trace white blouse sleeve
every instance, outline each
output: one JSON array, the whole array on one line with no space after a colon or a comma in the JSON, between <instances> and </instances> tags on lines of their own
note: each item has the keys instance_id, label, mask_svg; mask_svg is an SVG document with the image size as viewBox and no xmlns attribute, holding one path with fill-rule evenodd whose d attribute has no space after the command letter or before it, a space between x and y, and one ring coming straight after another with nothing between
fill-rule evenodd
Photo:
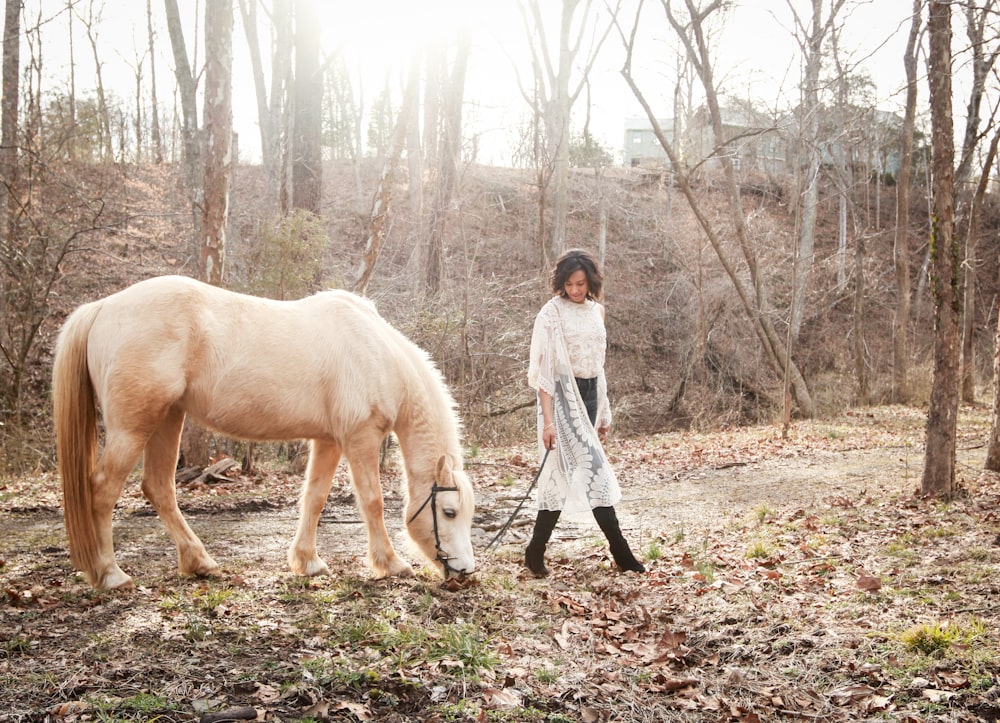
<instances>
[{"instance_id":1,"label":"white blouse sleeve","mask_svg":"<svg viewBox=\"0 0 1000 723\"><path fill-rule=\"evenodd\" d=\"M554 395L556 374L553 344L553 330L552 325L559 322L550 304L545 304L536 317L531 340L528 374L528 384L534 389Z\"/></svg>"}]
</instances>

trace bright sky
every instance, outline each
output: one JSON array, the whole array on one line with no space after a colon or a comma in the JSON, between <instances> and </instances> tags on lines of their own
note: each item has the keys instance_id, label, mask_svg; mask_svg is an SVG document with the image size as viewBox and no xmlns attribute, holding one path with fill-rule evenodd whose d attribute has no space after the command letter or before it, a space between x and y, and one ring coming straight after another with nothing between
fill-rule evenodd
<instances>
[{"instance_id":1,"label":"bright sky","mask_svg":"<svg viewBox=\"0 0 1000 723\"><path fill-rule=\"evenodd\" d=\"M324 13L322 33L327 52L339 49L364 69L366 105L374 99L387 72L396 80L416 41L430 42L451 36L460 22L468 23L473 41L467 85L466 128L480 134L481 162L509 163L512 131L523 123L526 111L515 82L509 57L522 64L522 77L528 78L528 53L516 0L320 0ZM794 103L799 70L788 2L808 13L807 0L741 0L715 42L720 50L715 76L729 92L757 97L764 106L787 107ZM903 76L901 57L908 29L910 0L847 0L853 10L847 15L841 47L876 77L880 106L894 111L902 104L898 92ZM136 58L145 53L145 2L104 0L105 9L98 36L106 84L117 88L119 96L134 96ZM623 57L620 40L613 31L592 76L591 132L614 151L620 152L625 118L643 114L619 73ZM669 115L672 84L673 52L664 40L671 36L658 0L647 0L645 12L651 40L642 47L650 54L635 66L648 99ZM234 41L234 122L244 156L259 154L256 107L244 35L237 11ZM66 20L62 17L46 27L45 63L53 83L64 84L68 73L64 57ZM168 37L164 26L162 0L153 0L154 15L160 20L157 77L161 106L170 107L174 85ZM94 64L79 20L75 24L78 93L92 76ZM186 25L189 54L193 54L194 23L201 31L204 0L178 0ZM28 0L28 14L34 17L38 2L53 15L65 6L65 0ZM576 131L583 123L585 96L574 109ZM549 10L559 11L556 0L543 0ZM635 0L623 0L627 8L637 7ZM957 114L965 104L955 104Z\"/></svg>"}]
</instances>

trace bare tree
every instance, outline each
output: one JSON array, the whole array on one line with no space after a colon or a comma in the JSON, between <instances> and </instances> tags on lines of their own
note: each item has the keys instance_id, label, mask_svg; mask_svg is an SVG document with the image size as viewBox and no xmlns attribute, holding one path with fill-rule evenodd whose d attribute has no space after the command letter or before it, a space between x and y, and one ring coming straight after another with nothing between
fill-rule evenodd
<instances>
[{"instance_id":1,"label":"bare tree","mask_svg":"<svg viewBox=\"0 0 1000 723\"><path fill-rule=\"evenodd\" d=\"M164 0L168 30L174 59L174 72L179 92L182 115L182 160L190 187L195 189L199 184L198 172L200 164L200 151L198 141L197 101L196 94L197 86L188 56L178 7L177 0Z\"/></svg>"},{"instance_id":2,"label":"bare tree","mask_svg":"<svg viewBox=\"0 0 1000 723\"><path fill-rule=\"evenodd\" d=\"M353 292L364 295L370 282L390 221L391 202L395 188L395 174L405 147L408 133L407 128L414 120L419 92L419 62L413 62L410 67L408 79L400 112L390 139L387 156L384 161L378 186L372 200L372 205L369 217L369 231L362 259L353 288Z\"/></svg>"},{"instance_id":3,"label":"bare tree","mask_svg":"<svg viewBox=\"0 0 1000 723\"><path fill-rule=\"evenodd\" d=\"M14 252L14 241L16 233L16 221L19 212L18 135L18 110L20 63L20 28L21 0L6 0L3 45L2 88L2 101L0 105L0 175L4 187L0 190L0 217L3 223L0 241L0 319L8 320L8 296L11 292L11 282L15 281L16 268L11 263ZM0 386L0 402L8 410L18 394L19 383L12 379ZM10 344L10 332L5 322L0 328L0 348L7 348Z\"/></svg>"},{"instance_id":4,"label":"bare tree","mask_svg":"<svg viewBox=\"0 0 1000 723\"><path fill-rule=\"evenodd\" d=\"M112 137L110 122L110 114L106 99L103 80L102 63L100 58L98 36L98 28L100 24L100 10L95 17L94 1L90 0L86 5L86 15L81 15L79 9L79 4L73 6L84 26L88 40L90 44L95 67L97 101L101 132L100 146L104 160L109 162L113 160Z\"/></svg>"},{"instance_id":5,"label":"bare tree","mask_svg":"<svg viewBox=\"0 0 1000 723\"><path fill-rule=\"evenodd\" d=\"M205 153L204 188L200 234L200 275L203 280L217 285L223 282L226 234L232 165L232 53L233 11L230 0L207 0L205 7L205 47L206 55L204 115L205 123Z\"/></svg>"},{"instance_id":6,"label":"bare tree","mask_svg":"<svg viewBox=\"0 0 1000 723\"><path fill-rule=\"evenodd\" d=\"M272 61L271 94L269 101L271 136L273 146L272 167L267 169L269 184L277 190L279 214L284 215L289 212L291 204L291 155L289 137L292 118L292 57L293 53L292 0L274 0L272 12L272 21L274 28L274 49Z\"/></svg>"},{"instance_id":7,"label":"bare tree","mask_svg":"<svg viewBox=\"0 0 1000 723\"><path fill-rule=\"evenodd\" d=\"M896 288L896 299L893 322L893 369L891 398L894 403L905 403L909 401L910 393L909 386L910 324L911 294L909 248L910 218L910 193L917 96L917 58L918 40L921 30L921 9L923 0L913 0L913 9L907 43L903 58L907 82L903 125L901 131L901 161L896 186L896 225L894 233L893 253Z\"/></svg>"},{"instance_id":8,"label":"bare tree","mask_svg":"<svg viewBox=\"0 0 1000 723\"><path fill-rule=\"evenodd\" d=\"M6 0L3 48L2 101L0 112L2 129L0 143L0 178L4 183L1 205L6 232L4 239L5 244L11 244L15 230L15 221L18 211L18 110L20 67L20 30L21 0ZM0 312L3 311L3 291L5 287L0 287ZM0 275L0 283L4 282Z\"/></svg>"},{"instance_id":9,"label":"bare tree","mask_svg":"<svg viewBox=\"0 0 1000 723\"><path fill-rule=\"evenodd\" d=\"M425 50L425 78L423 105L423 123L421 143L421 157L422 167L429 173L435 172L438 167L442 112L442 96L447 86L447 68L445 47L435 45ZM411 193L418 196L411 205L416 205L422 212L424 190L422 182L418 182L415 189L411 189ZM415 126L412 132L420 133L421 129Z\"/></svg>"},{"instance_id":10,"label":"bare tree","mask_svg":"<svg viewBox=\"0 0 1000 723\"><path fill-rule=\"evenodd\" d=\"M800 126L798 141L805 174L795 196L800 198L799 248L796 257L796 292L791 311L791 336L794 341L799 335L813 264L819 192L819 176L822 148L820 133L820 78L822 67L824 41L832 30L837 16L846 0L833 0L827 18L823 16L823 0L811 0L811 17L801 18L792 0L786 0L794 19L797 40L803 56L804 70L800 88L801 100L798 114Z\"/></svg>"},{"instance_id":11,"label":"bare tree","mask_svg":"<svg viewBox=\"0 0 1000 723\"><path fill-rule=\"evenodd\" d=\"M254 83L262 158L262 163L265 169L271 169L274 163L275 143L273 135L273 126L268 101L268 94L265 80L262 56L258 34L258 0L238 0L244 32L250 57L252 75ZM272 181L270 173L268 177Z\"/></svg>"},{"instance_id":12,"label":"bare tree","mask_svg":"<svg viewBox=\"0 0 1000 723\"><path fill-rule=\"evenodd\" d=\"M322 109L323 87L322 76L319 62L320 30L322 26L316 0L296 0L294 16L295 26L295 59L293 141L292 146L292 206L319 214L322 192Z\"/></svg>"},{"instance_id":13,"label":"bare tree","mask_svg":"<svg viewBox=\"0 0 1000 723\"><path fill-rule=\"evenodd\" d=\"M363 87L359 87L357 99L350 78L350 73L343 53L338 52L324 60L327 102L326 106L328 110L326 129L331 135L330 147L332 158L350 161L353 173L356 198L363 199L363 192L360 163L363 155L362 142L362 130L363 120L359 98L363 96ZM417 171L418 177L414 178L411 170L411 198L415 213L421 208L421 171ZM415 142L417 161L422 161L419 142ZM420 130L413 124L411 134Z\"/></svg>"},{"instance_id":14,"label":"bare tree","mask_svg":"<svg viewBox=\"0 0 1000 723\"><path fill-rule=\"evenodd\" d=\"M960 251L954 228L954 130L952 112L951 2L944 0L930 0L928 4L928 29L929 41L928 74L932 132L933 207L931 237L932 288L935 304L934 374L927 421L925 462L921 484L921 494L950 498L954 488L959 380L959 324L961 307L959 258Z\"/></svg>"},{"instance_id":15,"label":"bare tree","mask_svg":"<svg viewBox=\"0 0 1000 723\"><path fill-rule=\"evenodd\" d=\"M983 134L981 127L981 108L986 88L986 81L1000 54L1000 46L995 37L996 3L992 0L986 0L980 4L969 3L965 7L966 31L971 57L972 77L960 158L955 174L955 182L959 201L957 213L956 230L964 239L962 343L961 400L971 403L975 401L975 356L974 351L976 276L977 267L976 252L978 239L975 234L978 224L974 216L976 208L974 196L975 187L972 183L973 167L980 154L980 144Z\"/></svg>"},{"instance_id":16,"label":"bare tree","mask_svg":"<svg viewBox=\"0 0 1000 723\"><path fill-rule=\"evenodd\" d=\"M559 48L550 49L541 0L522 0L520 7L527 37L531 39L533 82L530 92L521 84L522 95L532 108L536 120L542 120L536 127L545 131L536 147L538 168L551 169L551 179L543 175L540 189L552 182L555 196L550 233L545 238L543 251L546 265L561 253L565 246L566 220L568 209L568 173L572 107L583 89L600 49L613 26L609 23L600 33L594 21L592 0L580 0L562 0L559 22ZM571 78L576 67L581 68L576 79ZM544 208L540 208L540 219L544 219ZM544 192L540 196L540 204L544 204ZM582 52L582 62L577 61Z\"/></svg>"},{"instance_id":17,"label":"bare tree","mask_svg":"<svg viewBox=\"0 0 1000 723\"><path fill-rule=\"evenodd\" d=\"M69 89L68 94L68 120L70 128L75 128L77 124L76 93L76 65L73 32L73 5L75 0L67 0L68 44ZM77 140L74 134L68 145L68 158L75 161Z\"/></svg>"},{"instance_id":18,"label":"bare tree","mask_svg":"<svg viewBox=\"0 0 1000 723\"><path fill-rule=\"evenodd\" d=\"M438 294L444 273L444 240L452 212L454 197L457 191L462 142L462 107L464 96L466 72L470 46L470 36L467 30L460 33L448 83L443 93L440 145L437 155L438 167L434 192L434 205L427 237L427 250L425 268L425 289L432 295Z\"/></svg>"},{"instance_id":19,"label":"bare tree","mask_svg":"<svg viewBox=\"0 0 1000 723\"><path fill-rule=\"evenodd\" d=\"M146 8L147 24L148 52L150 63L151 109L150 113L153 154L153 161L158 165L163 162L163 152L159 118L158 100L156 83L155 40L152 17L151 0L147 0Z\"/></svg>"},{"instance_id":20,"label":"bare tree","mask_svg":"<svg viewBox=\"0 0 1000 723\"><path fill-rule=\"evenodd\" d=\"M424 210L424 196L425 166L420 123L410 123L407 130L406 154L409 208L415 218L420 218ZM441 89L434 87L439 84L439 76L435 75L437 69L432 64L430 57L440 55L436 47L423 52L417 51L412 52L413 62L420 64L425 59L426 82L424 84L424 106L439 103L435 94L439 94ZM425 123L437 124L439 110L432 116L425 110Z\"/></svg>"},{"instance_id":21,"label":"bare tree","mask_svg":"<svg viewBox=\"0 0 1000 723\"><path fill-rule=\"evenodd\" d=\"M1000 471L1000 393L995 392L993 401L990 432L984 469L996 472ZM1000 377L1000 314L998 312L994 341L993 378L995 387ZM1000 143L1000 130L995 132L991 142L985 166L987 170L992 167L996 160L997 150ZM984 170L977 195L981 199L985 192L988 176ZM1000 313L1000 301L995 309Z\"/></svg>"},{"instance_id":22,"label":"bare tree","mask_svg":"<svg viewBox=\"0 0 1000 723\"><path fill-rule=\"evenodd\" d=\"M641 12L637 13L630 35L622 37L626 50L626 58L622 73L633 93L644 109L661 146L669 158L674 176L699 224L716 253L734 288L773 369L787 379L802 417L812 417L815 413L813 402L803 378L774 327L766 289L746 227L738 183L732 163L726 154L720 152L726 143L704 25L709 16L723 7L721 0L714 0L703 9L696 7L695 0L684 0L689 23L682 23L675 15L669 0L661 0L668 22L684 46L690 62L702 84L717 145L717 153L724 172L731 230L738 240L750 282L748 287L735 259L723 245L722 236L702 207L692 188L687 168L662 129L655 114L636 83L631 70Z\"/></svg>"}]
</instances>

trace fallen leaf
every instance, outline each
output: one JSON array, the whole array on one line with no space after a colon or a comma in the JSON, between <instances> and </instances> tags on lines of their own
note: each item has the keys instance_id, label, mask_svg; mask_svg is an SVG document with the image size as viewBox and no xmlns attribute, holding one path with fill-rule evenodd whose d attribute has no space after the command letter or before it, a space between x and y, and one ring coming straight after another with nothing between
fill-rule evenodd
<instances>
[{"instance_id":1,"label":"fallen leaf","mask_svg":"<svg viewBox=\"0 0 1000 723\"><path fill-rule=\"evenodd\" d=\"M347 710L359 720L366 721L372 719L372 714L367 705L347 700L339 700L337 706L337 710Z\"/></svg>"},{"instance_id":2,"label":"fallen leaf","mask_svg":"<svg viewBox=\"0 0 1000 723\"><path fill-rule=\"evenodd\" d=\"M946 691L935 689L924 689L922 692L922 696L933 703L938 703L945 702L958 695L958 693L950 691Z\"/></svg>"},{"instance_id":3,"label":"fallen leaf","mask_svg":"<svg viewBox=\"0 0 1000 723\"><path fill-rule=\"evenodd\" d=\"M498 710L512 710L522 707L523 697L520 692L513 688L495 689L491 688L484 691L484 702L487 708Z\"/></svg>"},{"instance_id":4,"label":"fallen leaf","mask_svg":"<svg viewBox=\"0 0 1000 723\"><path fill-rule=\"evenodd\" d=\"M860 589L871 592L881 589L882 585L880 578L875 577L864 574L858 576L857 584Z\"/></svg>"}]
</instances>

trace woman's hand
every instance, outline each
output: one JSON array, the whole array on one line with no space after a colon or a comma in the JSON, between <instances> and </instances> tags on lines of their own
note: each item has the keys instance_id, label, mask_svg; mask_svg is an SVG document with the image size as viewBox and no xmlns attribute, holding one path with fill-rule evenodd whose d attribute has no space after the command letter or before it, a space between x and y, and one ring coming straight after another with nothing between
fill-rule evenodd
<instances>
[{"instance_id":1,"label":"woman's hand","mask_svg":"<svg viewBox=\"0 0 1000 723\"><path fill-rule=\"evenodd\" d=\"M551 450L555 448L556 436L555 428L554 424L549 424L543 429L542 438L543 444L545 448Z\"/></svg>"},{"instance_id":2,"label":"woman's hand","mask_svg":"<svg viewBox=\"0 0 1000 723\"><path fill-rule=\"evenodd\" d=\"M609 433L610 431L610 424L606 425L600 426L596 429L600 440L603 442Z\"/></svg>"}]
</instances>

